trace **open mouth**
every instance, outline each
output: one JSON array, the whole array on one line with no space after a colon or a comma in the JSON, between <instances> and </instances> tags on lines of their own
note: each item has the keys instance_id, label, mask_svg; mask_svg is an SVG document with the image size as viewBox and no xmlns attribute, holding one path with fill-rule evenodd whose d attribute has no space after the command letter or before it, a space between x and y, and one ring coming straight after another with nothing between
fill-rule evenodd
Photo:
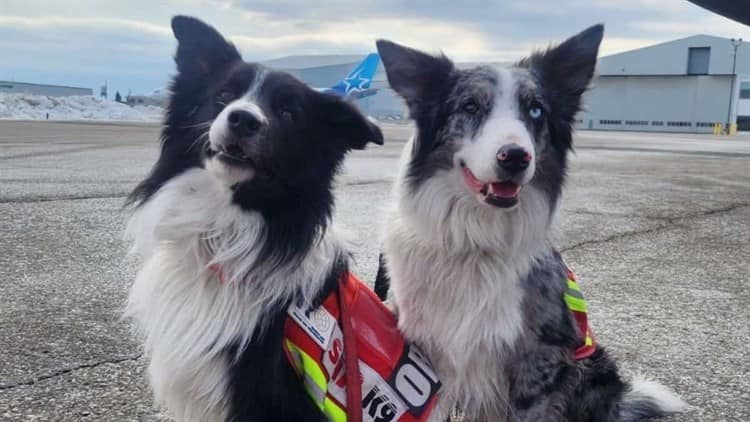
<instances>
[{"instance_id":1,"label":"open mouth","mask_svg":"<svg viewBox=\"0 0 750 422\"><path fill-rule=\"evenodd\" d=\"M478 194L485 203L498 207L507 208L514 206L518 203L518 195L521 189L521 186L511 181L506 181L486 183L478 179L465 164L461 161L461 167L466 184L471 190Z\"/></svg>"},{"instance_id":2,"label":"open mouth","mask_svg":"<svg viewBox=\"0 0 750 422\"><path fill-rule=\"evenodd\" d=\"M249 167L254 171L255 179L268 182L274 178L274 173L271 167L267 166L262 166L242 152L240 149L234 150L218 150L214 149L209 145L206 149L206 158L215 158L224 164L234 167L245 169ZM233 189L237 187L234 185Z\"/></svg>"},{"instance_id":3,"label":"open mouth","mask_svg":"<svg viewBox=\"0 0 750 422\"><path fill-rule=\"evenodd\" d=\"M209 146L206 153L209 158L215 157L219 159L223 162L230 165L235 165L242 166L253 165L253 161L246 155L240 150L229 152L231 151L222 150L218 151Z\"/></svg>"}]
</instances>

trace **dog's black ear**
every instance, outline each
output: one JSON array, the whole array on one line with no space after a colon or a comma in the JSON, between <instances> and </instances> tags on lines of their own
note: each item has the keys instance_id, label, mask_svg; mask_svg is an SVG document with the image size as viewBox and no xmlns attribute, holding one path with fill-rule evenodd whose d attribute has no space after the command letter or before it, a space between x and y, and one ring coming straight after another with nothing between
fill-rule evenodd
<instances>
[{"instance_id":1,"label":"dog's black ear","mask_svg":"<svg viewBox=\"0 0 750 422\"><path fill-rule=\"evenodd\" d=\"M448 79L453 69L453 63L445 56L434 56L385 40L377 40L376 45L385 69L390 86L401 96L405 99L413 115L418 104L428 100L442 91L447 85Z\"/></svg>"},{"instance_id":2,"label":"dog's black ear","mask_svg":"<svg viewBox=\"0 0 750 422\"><path fill-rule=\"evenodd\" d=\"M328 126L326 132L331 134L335 139L344 142L347 148L354 149L364 149L368 143L372 142L378 145L383 145L383 135L380 129L376 124L366 117L352 104L335 95L329 94L320 94L321 104L319 104L318 111L322 113L321 121Z\"/></svg>"},{"instance_id":3,"label":"dog's black ear","mask_svg":"<svg viewBox=\"0 0 750 422\"><path fill-rule=\"evenodd\" d=\"M527 59L521 61L521 65L529 68L541 82L546 96L558 113L558 117L566 121L571 121L579 110L581 97L588 87L595 70L599 46L603 38L604 26L600 24L591 27L572 37L557 46L533 55Z\"/></svg>"},{"instance_id":4,"label":"dog's black ear","mask_svg":"<svg viewBox=\"0 0 750 422\"><path fill-rule=\"evenodd\" d=\"M223 37L216 29L193 17L179 15L172 18L171 24L174 35L178 42L177 52L175 58L179 72L192 74L199 76L209 75L213 72L228 64L241 59L240 55L236 48Z\"/></svg>"}]
</instances>

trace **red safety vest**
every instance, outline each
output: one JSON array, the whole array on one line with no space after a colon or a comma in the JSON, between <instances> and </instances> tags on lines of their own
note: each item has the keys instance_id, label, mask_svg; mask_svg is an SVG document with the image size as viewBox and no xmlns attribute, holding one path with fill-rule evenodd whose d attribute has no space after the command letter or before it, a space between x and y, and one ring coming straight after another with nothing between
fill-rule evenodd
<instances>
[{"instance_id":1,"label":"red safety vest","mask_svg":"<svg viewBox=\"0 0 750 422\"><path fill-rule=\"evenodd\" d=\"M300 376L312 400L333 422L386 422L390 421L411 422L426 421L437 400L437 393L441 385L429 362L415 346L407 343L398 329L396 319L371 289L347 271L340 277L338 290L331 293L317 309L309 309L296 303L289 307L285 328L284 351L290 363ZM587 306L574 275L567 266L567 288L564 299L576 322L582 344L574 350L575 360L589 358L596 350L593 334L588 324ZM211 268L221 280L220 268Z\"/></svg>"},{"instance_id":2,"label":"red safety vest","mask_svg":"<svg viewBox=\"0 0 750 422\"><path fill-rule=\"evenodd\" d=\"M289 317L286 322L284 349L290 362L302 379L311 398L332 422L346 422L369 421L378 422L397 421L410 422L425 421L435 404L440 383L427 360L415 346L407 343L398 329L396 319L369 287L347 271L341 277L338 290L330 294L317 309L310 310L304 306L292 305L288 311Z\"/></svg>"}]
</instances>

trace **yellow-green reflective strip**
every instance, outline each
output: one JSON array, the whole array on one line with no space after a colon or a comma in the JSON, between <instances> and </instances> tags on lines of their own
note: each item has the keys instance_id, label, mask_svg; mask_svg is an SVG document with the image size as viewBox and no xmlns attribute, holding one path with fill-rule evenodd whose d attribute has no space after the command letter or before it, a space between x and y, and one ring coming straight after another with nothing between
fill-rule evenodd
<instances>
[{"instance_id":1,"label":"yellow-green reflective strip","mask_svg":"<svg viewBox=\"0 0 750 422\"><path fill-rule=\"evenodd\" d=\"M328 417L331 422L346 422L347 418L345 410L340 407L326 395L327 387L327 382L324 374L314 359L290 341L286 339L286 345L295 355L299 359L295 359L295 364L298 371L302 372L308 393L316 404Z\"/></svg>"},{"instance_id":2,"label":"yellow-green reflective strip","mask_svg":"<svg viewBox=\"0 0 750 422\"><path fill-rule=\"evenodd\" d=\"M570 289L569 288L566 292L566 294L572 297L578 298L583 300L584 298L582 292Z\"/></svg>"},{"instance_id":3,"label":"yellow-green reflective strip","mask_svg":"<svg viewBox=\"0 0 750 422\"><path fill-rule=\"evenodd\" d=\"M578 284L574 281L570 279L567 279L567 285L569 289L580 292L580 288Z\"/></svg>"},{"instance_id":4,"label":"yellow-green reflective strip","mask_svg":"<svg viewBox=\"0 0 750 422\"><path fill-rule=\"evenodd\" d=\"M324 401L326 398L326 392L320 389L308 375L304 375L304 384L309 395L320 409L323 410L324 408Z\"/></svg>"},{"instance_id":5,"label":"yellow-green reflective strip","mask_svg":"<svg viewBox=\"0 0 750 422\"><path fill-rule=\"evenodd\" d=\"M594 345L593 344L593 339L587 334L585 341L585 345L588 346Z\"/></svg>"},{"instance_id":6,"label":"yellow-green reflective strip","mask_svg":"<svg viewBox=\"0 0 750 422\"><path fill-rule=\"evenodd\" d=\"M307 385L308 383L313 384L308 387L308 392L320 407L324 405L323 401L327 390L327 381L325 375L314 359L301 349L288 340L285 341L288 348L300 357L301 368L297 368L304 376Z\"/></svg>"},{"instance_id":7,"label":"yellow-green reflective strip","mask_svg":"<svg viewBox=\"0 0 750 422\"><path fill-rule=\"evenodd\" d=\"M564 297L566 303L571 310L581 312L587 312L587 308L585 300L578 298L572 296L566 293Z\"/></svg>"},{"instance_id":8,"label":"yellow-green reflective strip","mask_svg":"<svg viewBox=\"0 0 750 422\"><path fill-rule=\"evenodd\" d=\"M324 411L327 416L331 422L346 422L347 418L345 410L337 406L330 398L326 397L324 404Z\"/></svg>"}]
</instances>

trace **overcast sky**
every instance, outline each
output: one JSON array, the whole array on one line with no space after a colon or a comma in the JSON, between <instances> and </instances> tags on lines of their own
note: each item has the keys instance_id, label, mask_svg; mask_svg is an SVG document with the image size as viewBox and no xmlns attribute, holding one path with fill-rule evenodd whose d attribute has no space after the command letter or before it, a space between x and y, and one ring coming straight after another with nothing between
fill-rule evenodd
<instances>
[{"instance_id":1,"label":"overcast sky","mask_svg":"<svg viewBox=\"0 0 750 422\"><path fill-rule=\"evenodd\" d=\"M284 0L0 0L0 79L96 87L108 79L111 96L117 89L122 93L145 93L165 85L173 69L172 55L175 45L169 26L170 17L175 14L191 14L211 23L236 44L247 60L262 60L297 54L366 53L373 50L375 38L384 38L431 51L441 50L459 60L482 61L514 61L531 50L565 38L595 23L602 22L607 26L601 54L610 54L699 33L750 39L750 28L706 11L684 0L447 0L334 0L330 1Z\"/></svg>"}]
</instances>

